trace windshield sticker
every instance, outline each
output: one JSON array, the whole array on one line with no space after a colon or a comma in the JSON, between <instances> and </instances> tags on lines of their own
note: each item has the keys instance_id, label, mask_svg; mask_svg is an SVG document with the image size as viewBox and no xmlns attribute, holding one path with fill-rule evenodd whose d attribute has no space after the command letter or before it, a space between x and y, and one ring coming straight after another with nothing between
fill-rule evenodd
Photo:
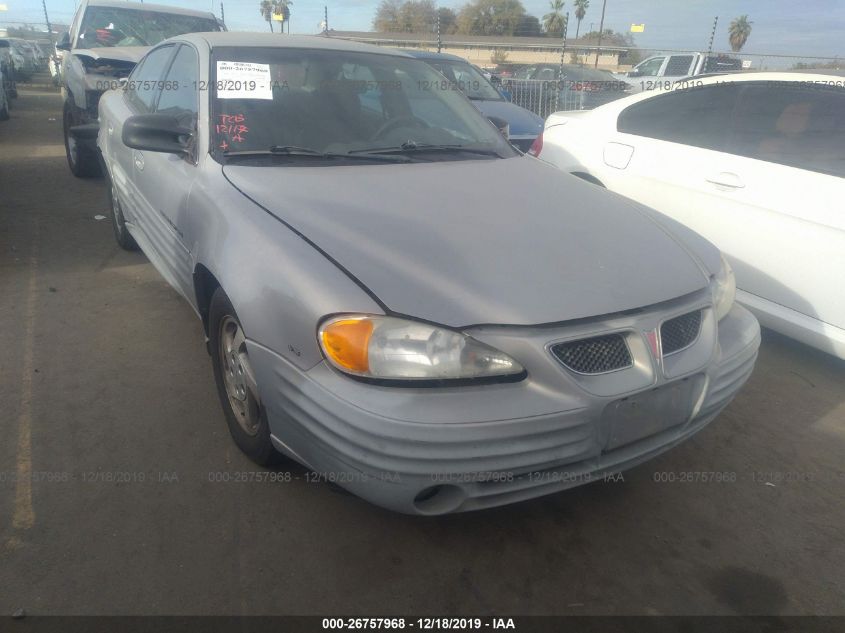
<instances>
[{"instance_id":1,"label":"windshield sticker","mask_svg":"<svg viewBox=\"0 0 845 633\"><path fill-rule=\"evenodd\" d=\"M240 143L244 141L244 135L249 132L249 128L245 123L245 118L243 114L222 114L218 116L218 122L215 126L215 130L219 140L218 147L224 151L228 150L231 143Z\"/></svg>"},{"instance_id":2,"label":"windshield sticker","mask_svg":"<svg viewBox=\"0 0 845 633\"><path fill-rule=\"evenodd\" d=\"M217 99L255 99L272 100L272 86L269 64L264 64L245 62L217 61L216 72L216 79Z\"/></svg>"}]
</instances>

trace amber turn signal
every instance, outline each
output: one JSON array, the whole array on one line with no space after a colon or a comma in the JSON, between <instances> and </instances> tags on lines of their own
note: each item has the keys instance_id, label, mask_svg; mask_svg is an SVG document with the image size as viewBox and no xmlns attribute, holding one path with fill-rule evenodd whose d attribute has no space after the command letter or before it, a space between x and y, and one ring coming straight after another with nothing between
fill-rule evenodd
<instances>
[{"instance_id":1,"label":"amber turn signal","mask_svg":"<svg viewBox=\"0 0 845 633\"><path fill-rule=\"evenodd\" d=\"M337 365L355 372L365 373L369 370L368 353L369 342L373 331L373 324L367 319L343 319L330 322L321 331L322 346L325 351Z\"/></svg>"}]
</instances>

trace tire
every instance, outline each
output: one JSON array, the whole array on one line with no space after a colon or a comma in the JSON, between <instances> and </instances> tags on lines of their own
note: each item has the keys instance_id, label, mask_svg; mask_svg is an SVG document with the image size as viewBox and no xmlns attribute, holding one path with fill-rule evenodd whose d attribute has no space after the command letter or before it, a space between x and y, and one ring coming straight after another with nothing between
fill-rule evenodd
<instances>
[{"instance_id":1,"label":"tire","mask_svg":"<svg viewBox=\"0 0 845 633\"><path fill-rule=\"evenodd\" d=\"M123 249L127 251L138 251L139 247L137 243L126 227L125 221L116 188L111 178L107 176L107 196L109 201L111 221L116 243Z\"/></svg>"},{"instance_id":2,"label":"tire","mask_svg":"<svg viewBox=\"0 0 845 633\"><path fill-rule=\"evenodd\" d=\"M66 155L69 167L74 176L81 178L89 178L98 176L101 172L99 162L95 153L77 144L76 140L70 136L70 128L79 123L74 113L74 108L71 104L66 102L64 107L63 116L63 120L64 142L66 151Z\"/></svg>"},{"instance_id":3,"label":"tire","mask_svg":"<svg viewBox=\"0 0 845 633\"><path fill-rule=\"evenodd\" d=\"M265 408L261 404L245 345L246 338L236 313L228 297L221 288L217 288L212 297L209 310L209 338L215 382L230 434L241 451L257 464L265 467L279 463L284 458L274 447L270 438L270 430Z\"/></svg>"}]
</instances>

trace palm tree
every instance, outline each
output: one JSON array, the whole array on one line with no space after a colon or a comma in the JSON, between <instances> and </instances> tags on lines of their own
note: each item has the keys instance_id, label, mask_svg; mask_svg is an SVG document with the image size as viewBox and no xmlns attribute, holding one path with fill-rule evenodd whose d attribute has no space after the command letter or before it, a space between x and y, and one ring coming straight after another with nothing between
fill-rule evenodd
<instances>
[{"instance_id":1,"label":"palm tree","mask_svg":"<svg viewBox=\"0 0 845 633\"><path fill-rule=\"evenodd\" d=\"M284 19L281 26L282 33L284 30L284 25L288 23L288 32L289 34L290 7L293 3L292 0L272 0L275 13L283 15Z\"/></svg>"},{"instance_id":2,"label":"palm tree","mask_svg":"<svg viewBox=\"0 0 845 633\"><path fill-rule=\"evenodd\" d=\"M732 21L729 27L729 41L733 52L738 52L742 49L751 33L753 22L749 21L747 15L742 15Z\"/></svg>"},{"instance_id":3,"label":"palm tree","mask_svg":"<svg viewBox=\"0 0 845 633\"><path fill-rule=\"evenodd\" d=\"M586 11L589 7L589 0L574 0L575 9L574 13L577 20L576 33L575 39L577 40L580 29L580 25L585 16Z\"/></svg>"},{"instance_id":4,"label":"palm tree","mask_svg":"<svg viewBox=\"0 0 845 633\"><path fill-rule=\"evenodd\" d=\"M563 30L563 16L562 11L565 4L564 0L550 0L549 4L552 10L553 11L543 16L543 24L547 33L560 34Z\"/></svg>"},{"instance_id":5,"label":"palm tree","mask_svg":"<svg viewBox=\"0 0 845 633\"><path fill-rule=\"evenodd\" d=\"M273 32L272 17L274 10L274 4L272 0L261 0L260 5L260 13L264 19L268 22L271 32Z\"/></svg>"}]
</instances>

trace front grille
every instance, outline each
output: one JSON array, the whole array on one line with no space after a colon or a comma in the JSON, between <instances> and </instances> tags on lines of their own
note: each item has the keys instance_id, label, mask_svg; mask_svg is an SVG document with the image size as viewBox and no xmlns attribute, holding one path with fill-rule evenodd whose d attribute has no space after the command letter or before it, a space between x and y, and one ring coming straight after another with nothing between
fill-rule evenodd
<instances>
[{"instance_id":1,"label":"front grille","mask_svg":"<svg viewBox=\"0 0 845 633\"><path fill-rule=\"evenodd\" d=\"M571 370L581 374L600 374L626 368L633 365L632 357L623 336L618 334L613 334L557 344L552 347L551 351L562 364Z\"/></svg>"},{"instance_id":2,"label":"front grille","mask_svg":"<svg viewBox=\"0 0 845 633\"><path fill-rule=\"evenodd\" d=\"M674 318L667 321L662 324L660 330L662 349L664 356L680 351L692 345L698 337L701 325L701 311L697 310Z\"/></svg>"}]
</instances>

